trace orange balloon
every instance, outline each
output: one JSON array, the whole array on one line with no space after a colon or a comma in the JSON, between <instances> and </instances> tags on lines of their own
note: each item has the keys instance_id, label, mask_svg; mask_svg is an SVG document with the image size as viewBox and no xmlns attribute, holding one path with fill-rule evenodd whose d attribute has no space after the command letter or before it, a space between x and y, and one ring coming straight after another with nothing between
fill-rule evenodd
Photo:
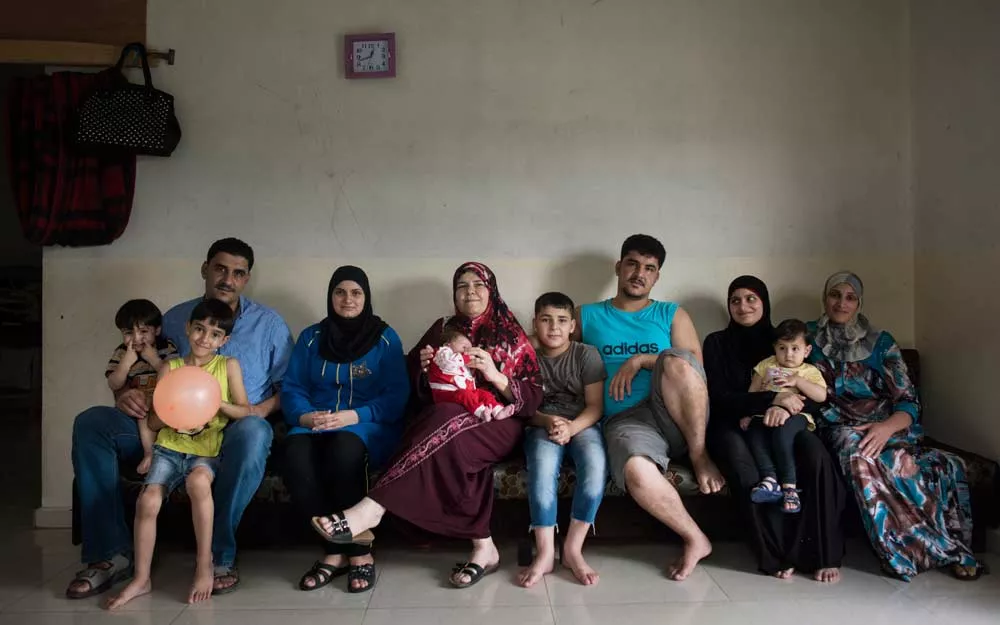
<instances>
[{"instance_id":1,"label":"orange balloon","mask_svg":"<svg viewBox=\"0 0 1000 625\"><path fill-rule=\"evenodd\" d=\"M214 376L198 366L183 366L167 373L158 382L154 390L153 405L156 414L164 424L177 430L184 431L200 428L209 422L219 410L221 405L221 388Z\"/></svg>"}]
</instances>

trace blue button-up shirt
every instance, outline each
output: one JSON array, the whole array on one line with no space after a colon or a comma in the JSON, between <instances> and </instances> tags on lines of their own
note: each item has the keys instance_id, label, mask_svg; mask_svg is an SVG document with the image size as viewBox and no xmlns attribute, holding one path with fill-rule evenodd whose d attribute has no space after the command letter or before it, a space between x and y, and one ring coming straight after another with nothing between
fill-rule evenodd
<instances>
[{"instance_id":1,"label":"blue button-up shirt","mask_svg":"<svg viewBox=\"0 0 1000 625\"><path fill-rule=\"evenodd\" d=\"M275 310L241 296L238 314L230 339L218 352L223 355L236 358L240 364L250 404L257 404L273 396L285 373L293 348L292 336L286 323ZM191 352L186 333L186 325L194 308L204 298L197 298L177 305L167 311L163 317L162 333L169 339L173 341L182 357Z\"/></svg>"}]
</instances>

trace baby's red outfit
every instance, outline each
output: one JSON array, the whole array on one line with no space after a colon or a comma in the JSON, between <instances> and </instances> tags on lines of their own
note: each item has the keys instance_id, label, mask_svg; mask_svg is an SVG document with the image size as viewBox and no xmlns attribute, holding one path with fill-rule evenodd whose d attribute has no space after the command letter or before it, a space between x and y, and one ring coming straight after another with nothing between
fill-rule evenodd
<instances>
[{"instance_id":1,"label":"baby's red outfit","mask_svg":"<svg viewBox=\"0 0 1000 625\"><path fill-rule=\"evenodd\" d=\"M455 352L449 346L445 345L437 349L428 367L428 380L435 403L456 402L481 419L487 421L493 418L502 418L510 415L502 414L506 408L492 393L476 387L475 379L467 365L469 356Z\"/></svg>"}]
</instances>

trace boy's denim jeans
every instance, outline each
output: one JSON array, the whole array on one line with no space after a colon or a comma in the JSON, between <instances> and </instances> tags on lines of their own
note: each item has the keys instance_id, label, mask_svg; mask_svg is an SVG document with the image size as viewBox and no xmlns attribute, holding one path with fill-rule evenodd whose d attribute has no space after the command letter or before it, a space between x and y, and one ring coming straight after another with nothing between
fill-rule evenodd
<instances>
[{"instance_id":1,"label":"boy's denim jeans","mask_svg":"<svg viewBox=\"0 0 1000 625\"><path fill-rule=\"evenodd\" d=\"M105 561L120 553L132 557L133 541L125 520L119 480L119 462L138 464L142 457L142 448L135 419L112 407L93 407L78 415L74 423L72 437L72 459L81 509L80 513L82 541L81 560L85 563ZM261 483L273 435L271 424L259 417L249 417L233 421L225 428L219 466L213 486L215 513L212 541L214 564L220 567L232 567L236 554L235 532L243 512Z\"/></svg>"},{"instance_id":2,"label":"boy's denim jeans","mask_svg":"<svg viewBox=\"0 0 1000 625\"><path fill-rule=\"evenodd\" d=\"M550 441L545 429L537 427L527 427L525 441L528 475L528 497L532 528L556 526L557 504L557 482L564 455L568 453L575 467L576 483L573 498L571 515L573 519L592 525L604 494L607 478L607 462L604 438L599 425L594 425L573 437L567 445L561 446Z\"/></svg>"}]
</instances>

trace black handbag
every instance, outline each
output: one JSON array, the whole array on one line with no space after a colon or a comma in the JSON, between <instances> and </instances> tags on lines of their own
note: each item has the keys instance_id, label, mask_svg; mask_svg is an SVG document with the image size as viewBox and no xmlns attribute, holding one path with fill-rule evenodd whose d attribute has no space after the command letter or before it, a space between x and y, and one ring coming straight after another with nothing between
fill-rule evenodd
<instances>
[{"instance_id":1,"label":"black handbag","mask_svg":"<svg viewBox=\"0 0 1000 625\"><path fill-rule=\"evenodd\" d=\"M181 132L174 110L174 99L172 95L153 88L146 50L142 43L133 43L125 46L115 67L107 70L114 75L113 86L96 90L85 99L78 110L75 123L71 130L71 140L81 151L108 154L138 154L158 156L169 156L180 142ZM130 83L121 71L130 49L135 49L141 61L145 81L143 85Z\"/></svg>"}]
</instances>

